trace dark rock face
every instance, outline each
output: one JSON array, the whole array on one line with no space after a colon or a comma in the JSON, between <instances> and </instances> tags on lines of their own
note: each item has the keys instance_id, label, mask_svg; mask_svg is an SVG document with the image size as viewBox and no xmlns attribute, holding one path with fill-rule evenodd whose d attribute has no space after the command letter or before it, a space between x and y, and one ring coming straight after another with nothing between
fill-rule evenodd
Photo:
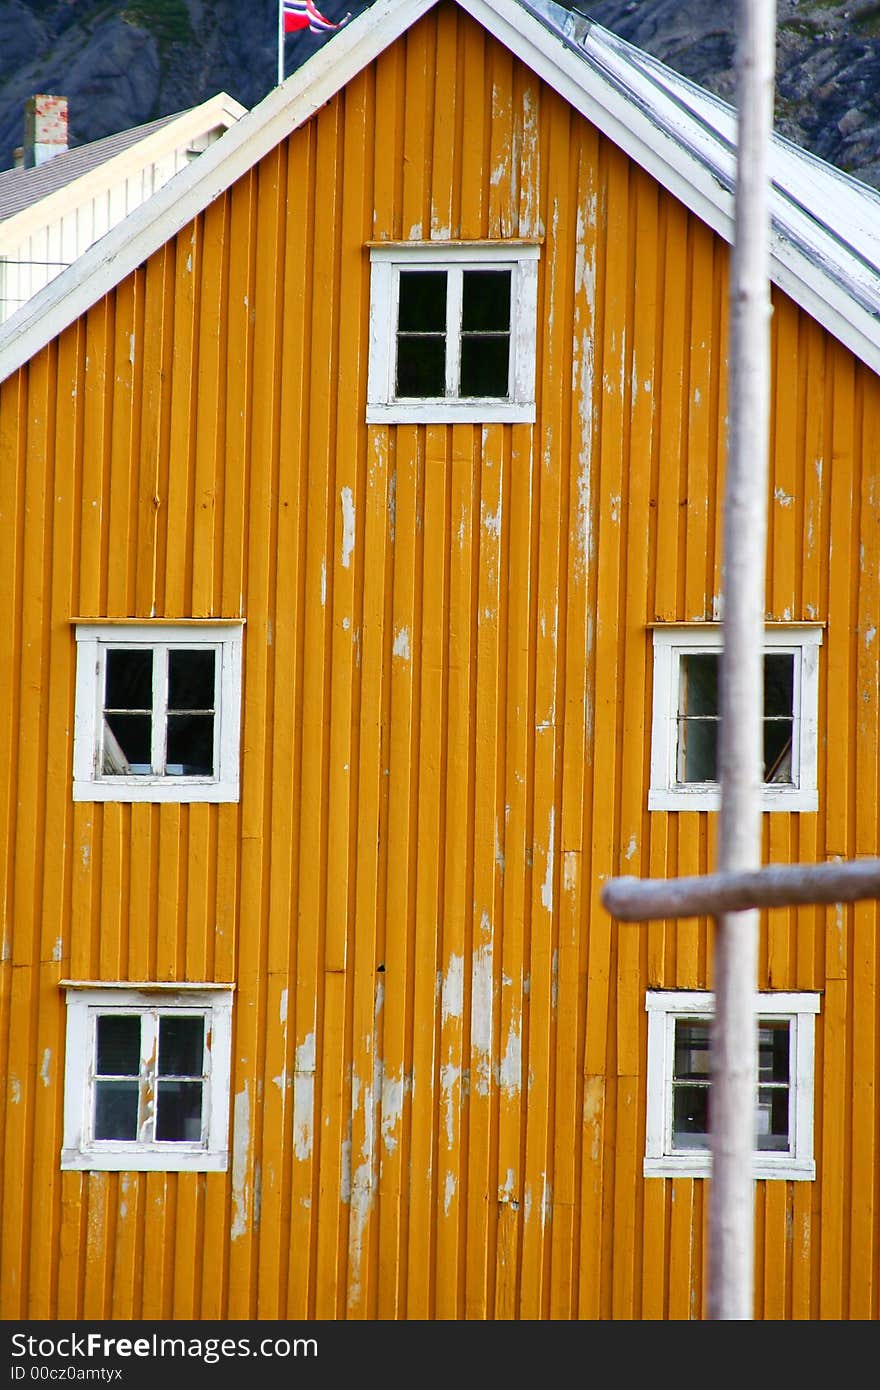
<instances>
[{"instance_id":1,"label":"dark rock face","mask_svg":"<svg viewBox=\"0 0 880 1390\"><path fill-rule=\"evenodd\" d=\"M9 168L22 137L25 101L36 92L68 97L71 145L82 144L185 108L225 90L248 108L258 103L277 83L278 0L141 0L2 0L0 7L0 168ZM880 187L880 0L777 0L776 126L782 134L875 187ZM568 0L575 8L727 100L734 98L736 0ZM301 31L286 38L284 71L288 74L333 36ZM322 12L333 21L367 8L365 0L318 0Z\"/></svg>"},{"instance_id":2,"label":"dark rock face","mask_svg":"<svg viewBox=\"0 0 880 1390\"><path fill-rule=\"evenodd\" d=\"M872 186L880 188L880 3L876 0L777 0L776 94L775 123L779 133ZM639 46L725 100L733 102L735 93L735 38L737 6L733 0L597 0L576 0L575 7L623 38Z\"/></svg>"}]
</instances>

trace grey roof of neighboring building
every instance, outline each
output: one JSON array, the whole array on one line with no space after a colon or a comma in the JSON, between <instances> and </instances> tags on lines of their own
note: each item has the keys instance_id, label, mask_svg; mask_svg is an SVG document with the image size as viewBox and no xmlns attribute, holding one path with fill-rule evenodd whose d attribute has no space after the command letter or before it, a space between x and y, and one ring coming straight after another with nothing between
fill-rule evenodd
<instances>
[{"instance_id":1,"label":"grey roof of neighboring building","mask_svg":"<svg viewBox=\"0 0 880 1390\"><path fill-rule=\"evenodd\" d=\"M177 118L179 112L62 152L37 167L19 168L0 172L0 221L5 220L53 193L121 153Z\"/></svg>"}]
</instances>

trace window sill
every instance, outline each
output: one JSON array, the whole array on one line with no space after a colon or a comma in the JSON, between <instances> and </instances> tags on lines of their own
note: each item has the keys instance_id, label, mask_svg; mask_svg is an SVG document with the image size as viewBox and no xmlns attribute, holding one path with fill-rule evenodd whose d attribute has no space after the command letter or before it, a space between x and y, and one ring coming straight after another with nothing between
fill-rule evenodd
<instances>
[{"instance_id":1,"label":"window sill","mask_svg":"<svg viewBox=\"0 0 880 1390\"><path fill-rule=\"evenodd\" d=\"M75 780L73 784L73 801L78 802L106 802L129 803L139 802L162 803L236 803L240 798L238 784L226 782L196 782L191 780L139 779L136 783L128 778L117 780L87 781Z\"/></svg>"},{"instance_id":2,"label":"window sill","mask_svg":"<svg viewBox=\"0 0 880 1390\"><path fill-rule=\"evenodd\" d=\"M74 1149L62 1149L60 1169L84 1171L134 1171L191 1172L228 1171L228 1153L203 1151L174 1153L166 1150L143 1149L117 1149L105 1152L85 1151Z\"/></svg>"},{"instance_id":3,"label":"window sill","mask_svg":"<svg viewBox=\"0 0 880 1390\"><path fill-rule=\"evenodd\" d=\"M672 1177L711 1178L712 1156L707 1153L681 1155L669 1155L644 1159L643 1172L644 1177ZM796 1159L787 1154L774 1161L764 1156L755 1158L752 1169L752 1175L755 1180L775 1180L814 1181L816 1176L815 1162L811 1160Z\"/></svg>"},{"instance_id":4,"label":"window sill","mask_svg":"<svg viewBox=\"0 0 880 1390\"><path fill-rule=\"evenodd\" d=\"M534 423L536 418L536 404L488 400L479 402L427 400L416 402L370 402L366 409L366 423L371 424Z\"/></svg>"},{"instance_id":5,"label":"window sill","mask_svg":"<svg viewBox=\"0 0 880 1390\"><path fill-rule=\"evenodd\" d=\"M720 811L720 789L699 787L692 790L680 788L650 788L648 795L648 811ZM763 790L761 797L761 812L816 812L818 808L818 790L787 787L776 790Z\"/></svg>"}]
</instances>

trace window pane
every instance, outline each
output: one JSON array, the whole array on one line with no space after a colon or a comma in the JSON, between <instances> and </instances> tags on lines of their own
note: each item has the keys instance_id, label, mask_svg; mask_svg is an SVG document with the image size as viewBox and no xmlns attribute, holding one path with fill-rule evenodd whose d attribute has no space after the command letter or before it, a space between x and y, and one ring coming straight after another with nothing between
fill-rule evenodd
<instances>
[{"instance_id":1,"label":"window pane","mask_svg":"<svg viewBox=\"0 0 880 1390\"><path fill-rule=\"evenodd\" d=\"M401 271L399 277L398 329L402 332L421 332L446 333L447 275L445 270L427 271Z\"/></svg>"},{"instance_id":2,"label":"window pane","mask_svg":"<svg viewBox=\"0 0 880 1390\"><path fill-rule=\"evenodd\" d=\"M201 1076L203 1071L204 1049L204 1018L200 1016L180 1016L165 1014L159 1017L159 1031L158 1071L160 1076Z\"/></svg>"},{"instance_id":3,"label":"window pane","mask_svg":"<svg viewBox=\"0 0 880 1390\"><path fill-rule=\"evenodd\" d=\"M765 1020L760 1023L758 1033L758 1071L759 1081L763 1083L771 1082L788 1084L790 1077L790 1024L788 1020Z\"/></svg>"},{"instance_id":4,"label":"window pane","mask_svg":"<svg viewBox=\"0 0 880 1390\"><path fill-rule=\"evenodd\" d=\"M197 1141L201 1139L202 1082L159 1081L157 1091L157 1100L155 1136L157 1140L172 1141Z\"/></svg>"},{"instance_id":5,"label":"window pane","mask_svg":"<svg viewBox=\"0 0 880 1390\"><path fill-rule=\"evenodd\" d=\"M792 653L773 653L764 655L764 708L765 716L782 716L790 718L793 710L794 674L794 657Z\"/></svg>"},{"instance_id":6,"label":"window pane","mask_svg":"<svg viewBox=\"0 0 880 1390\"><path fill-rule=\"evenodd\" d=\"M687 783L718 781L718 740L719 722L715 720L689 720L680 720L679 733L679 781Z\"/></svg>"},{"instance_id":7,"label":"window pane","mask_svg":"<svg viewBox=\"0 0 880 1390\"><path fill-rule=\"evenodd\" d=\"M708 1146L709 1124L708 1110L709 1094L709 1085L683 1085L674 1087L673 1098L673 1147L678 1148L704 1148Z\"/></svg>"},{"instance_id":8,"label":"window pane","mask_svg":"<svg viewBox=\"0 0 880 1390\"><path fill-rule=\"evenodd\" d=\"M138 714L106 714L104 724L103 755L102 771L107 774L128 774L147 775L152 771L151 750L152 719L150 715Z\"/></svg>"},{"instance_id":9,"label":"window pane","mask_svg":"<svg viewBox=\"0 0 880 1390\"><path fill-rule=\"evenodd\" d=\"M214 715L186 715L169 715L167 725L166 773L170 776L211 776L214 770Z\"/></svg>"},{"instance_id":10,"label":"window pane","mask_svg":"<svg viewBox=\"0 0 880 1390\"><path fill-rule=\"evenodd\" d=\"M169 685L168 706L170 710L213 710L215 685L215 653L213 649L171 649L168 654L169 672Z\"/></svg>"},{"instance_id":11,"label":"window pane","mask_svg":"<svg viewBox=\"0 0 880 1390\"><path fill-rule=\"evenodd\" d=\"M509 340L508 336L500 337L481 336L477 337L463 337L461 347L460 392L461 397L507 397L509 393Z\"/></svg>"},{"instance_id":12,"label":"window pane","mask_svg":"<svg viewBox=\"0 0 880 1390\"><path fill-rule=\"evenodd\" d=\"M684 716L707 715L718 716L720 712L719 695L719 653L685 653L680 657L682 678L681 701L681 712Z\"/></svg>"},{"instance_id":13,"label":"window pane","mask_svg":"<svg viewBox=\"0 0 880 1390\"><path fill-rule=\"evenodd\" d=\"M414 397L418 398L441 397L445 396L445 336L412 336L400 334L398 338L398 354L396 378L396 394L400 397Z\"/></svg>"},{"instance_id":14,"label":"window pane","mask_svg":"<svg viewBox=\"0 0 880 1390\"><path fill-rule=\"evenodd\" d=\"M110 648L106 653L105 688L105 708L116 710L129 710L150 711L152 707L152 677L153 655L151 650L138 649L128 650Z\"/></svg>"},{"instance_id":15,"label":"window pane","mask_svg":"<svg viewBox=\"0 0 880 1390\"><path fill-rule=\"evenodd\" d=\"M793 780L792 760L793 720L765 720L764 725L763 760L763 781L768 784L791 784Z\"/></svg>"},{"instance_id":16,"label":"window pane","mask_svg":"<svg viewBox=\"0 0 880 1390\"><path fill-rule=\"evenodd\" d=\"M710 1066L710 1023L706 1020L692 1020L676 1019L675 1024L675 1041L674 1076L675 1080L708 1079Z\"/></svg>"},{"instance_id":17,"label":"window pane","mask_svg":"<svg viewBox=\"0 0 880 1390\"><path fill-rule=\"evenodd\" d=\"M462 327L464 331L510 331L511 270L491 270L467 271L463 271L462 301Z\"/></svg>"},{"instance_id":18,"label":"window pane","mask_svg":"<svg viewBox=\"0 0 880 1390\"><path fill-rule=\"evenodd\" d=\"M140 1068L140 1042L141 1026L140 1017L136 1015L101 1015L96 1018L96 1075L111 1076L138 1076Z\"/></svg>"},{"instance_id":19,"label":"window pane","mask_svg":"<svg viewBox=\"0 0 880 1390\"><path fill-rule=\"evenodd\" d=\"M786 1151L789 1147L789 1087L780 1088L759 1088L757 1112L757 1150L762 1151Z\"/></svg>"},{"instance_id":20,"label":"window pane","mask_svg":"<svg viewBox=\"0 0 880 1390\"><path fill-rule=\"evenodd\" d=\"M138 1081L100 1081L96 1083L94 1136L95 1140L126 1140L137 1139L138 1106Z\"/></svg>"}]
</instances>

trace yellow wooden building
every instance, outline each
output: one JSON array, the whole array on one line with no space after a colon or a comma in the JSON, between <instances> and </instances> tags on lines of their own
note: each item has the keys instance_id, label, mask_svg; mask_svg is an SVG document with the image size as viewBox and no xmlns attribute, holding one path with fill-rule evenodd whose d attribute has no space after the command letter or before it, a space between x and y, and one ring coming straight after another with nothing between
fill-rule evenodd
<instances>
[{"instance_id":1,"label":"yellow wooden building","mask_svg":"<svg viewBox=\"0 0 880 1390\"><path fill-rule=\"evenodd\" d=\"M733 124L730 108L553 0L379 0L0 330L0 884L3 934L0 973L0 1316L7 1319L686 1319L704 1316L708 1170L706 1048L712 1003L712 925L704 920L617 924L599 903L609 876L701 873L714 865L720 554ZM877 854L880 779L880 196L778 139L774 142L771 474L765 672L764 860L816 862ZM875 1320L880 1312L880 1138L877 907L870 903L764 913L756 997L760 1065L756 1103L756 1318Z\"/></svg>"}]
</instances>

